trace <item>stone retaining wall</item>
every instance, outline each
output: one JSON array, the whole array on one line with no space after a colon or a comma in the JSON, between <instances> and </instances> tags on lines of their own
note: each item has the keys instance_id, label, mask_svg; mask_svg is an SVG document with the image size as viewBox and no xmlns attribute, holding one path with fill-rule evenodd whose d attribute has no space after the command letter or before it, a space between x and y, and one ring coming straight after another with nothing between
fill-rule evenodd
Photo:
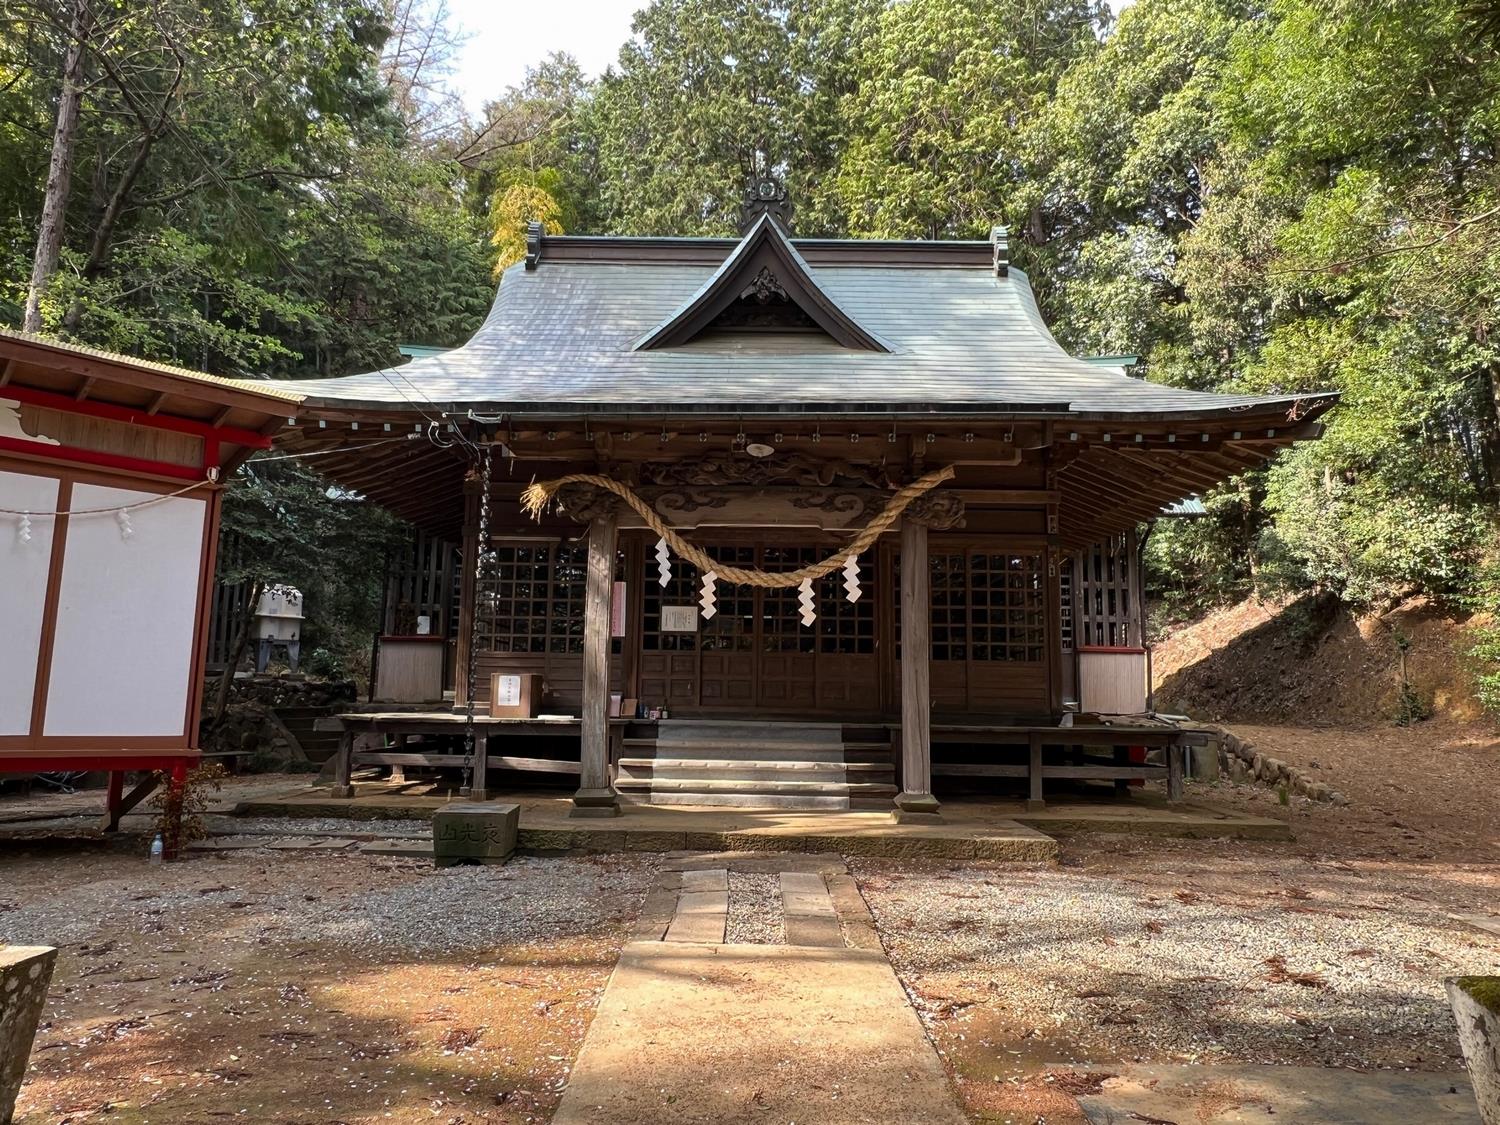
<instances>
[{"instance_id":1,"label":"stone retaining wall","mask_svg":"<svg viewBox=\"0 0 1500 1125\"><path fill-rule=\"evenodd\" d=\"M1282 760L1261 753L1252 743L1221 727L1209 726L1218 739L1221 774L1237 784L1259 784L1278 789L1284 786L1290 794L1317 801L1346 806L1349 802L1346 796L1325 783L1318 781L1305 771Z\"/></svg>"}]
</instances>

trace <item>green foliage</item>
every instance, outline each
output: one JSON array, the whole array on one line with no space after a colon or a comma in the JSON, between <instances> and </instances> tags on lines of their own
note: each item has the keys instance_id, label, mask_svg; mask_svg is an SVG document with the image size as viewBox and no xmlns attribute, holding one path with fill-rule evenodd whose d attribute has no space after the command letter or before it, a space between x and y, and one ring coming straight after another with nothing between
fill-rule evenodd
<instances>
[{"instance_id":1,"label":"green foliage","mask_svg":"<svg viewBox=\"0 0 1500 1125\"><path fill-rule=\"evenodd\" d=\"M1069 62L1097 49L1096 33L1107 17L1105 5L1087 0L912 0L885 7L851 57L856 86L841 104L849 138L832 185L853 234L881 237L986 237L991 226L1014 210L1011 200L1027 172L1016 141L1043 106Z\"/></svg>"},{"instance_id":2,"label":"green foliage","mask_svg":"<svg viewBox=\"0 0 1500 1125\"><path fill-rule=\"evenodd\" d=\"M1500 563L1491 557L1481 569L1473 602L1474 608L1478 611L1470 626L1471 645L1467 654L1476 697L1484 709L1493 717L1500 721Z\"/></svg>"},{"instance_id":3,"label":"green foliage","mask_svg":"<svg viewBox=\"0 0 1500 1125\"><path fill-rule=\"evenodd\" d=\"M239 472L224 495L222 522L225 545L219 556L219 578L221 582L293 586L303 593L308 618L301 641L310 653L325 649L332 660L342 664L362 656L378 626L386 558L402 537L399 523L381 510L329 486L298 461L250 461Z\"/></svg>"}]
</instances>

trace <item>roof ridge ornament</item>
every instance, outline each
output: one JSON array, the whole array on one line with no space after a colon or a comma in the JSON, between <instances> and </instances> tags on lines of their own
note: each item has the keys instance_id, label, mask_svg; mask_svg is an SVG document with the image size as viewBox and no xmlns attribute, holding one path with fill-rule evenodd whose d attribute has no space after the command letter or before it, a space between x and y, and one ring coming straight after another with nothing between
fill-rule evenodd
<instances>
[{"instance_id":1,"label":"roof ridge ornament","mask_svg":"<svg viewBox=\"0 0 1500 1125\"><path fill-rule=\"evenodd\" d=\"M784 181L772 172L764 168L764 154L758 154L756 163L762 167L749 177L738 231L742 237L750 232L763 215L769 216L785 233L791 234L792 208Z\"/></svg>"},{"instance_id":2,"label":"roof ridge ornament","mask_svg":"<svg viewBox=\"0 0 1500 1125\"><path fill-rule=\"evenodd\" d=\"M536 269L540 259L542 238L544 233L543 223L538 220L528 221L525 242L525 270L532 271Z\"/></svg>"},{"instance_id":3,"label":"roof ridge ornament","mask_svg":"<svg viewBox=\"0 0 1500 1125\"><path fill-rule=\"evenodd\" d=\"M1009 228L1004 225L996 225L991 229L990 240L993 250L993 267L995 275L999 277L1008 277L1009 259Z\"/></svg>"}]
</instances>

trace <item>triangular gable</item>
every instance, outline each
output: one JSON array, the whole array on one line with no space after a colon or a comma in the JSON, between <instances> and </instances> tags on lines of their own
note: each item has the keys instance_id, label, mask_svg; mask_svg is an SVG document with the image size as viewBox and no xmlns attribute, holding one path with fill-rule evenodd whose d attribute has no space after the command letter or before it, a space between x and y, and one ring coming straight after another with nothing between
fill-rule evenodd
<instances>
[{"instance_id":1,"label":"triangular gable","mask_svg":"<svg viewBox=\"0 0 1500 1125\"><path fill-rule=\"evenodd\" d=\"M846 348L887 353L893 349L858 324L815 282L807 265L770 214L763 214L709 280L679 309L635 344L633 350L649 350L683 345L720 323L720 318L743 303L757 303L795 314L805 325L819 329Z\"/></svg>"}]
</instances>

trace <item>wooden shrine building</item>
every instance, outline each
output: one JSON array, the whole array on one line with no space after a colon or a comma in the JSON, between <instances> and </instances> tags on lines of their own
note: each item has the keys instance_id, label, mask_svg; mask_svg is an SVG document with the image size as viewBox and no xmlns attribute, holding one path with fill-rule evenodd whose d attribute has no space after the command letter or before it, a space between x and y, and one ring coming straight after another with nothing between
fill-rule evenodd
<instances>
[{"instance_id":1,"label":"wooden shrine building","mask_svg":"<svg viewBox=\"0 0 1500 1125\"><path fill-rule=\"evenodd\" d=\"M578 813L612 814L619 793L646 800L742 804L801 793L794 767L772 776L773 759L807 767L808 794L931 814L932 738L969 747L950 773L1006 773L978 743L1016 744L1037 764L1048 747L1150 742L1143 734L1099 734L1080 695L1080 656L1131 656L1123 697L1145 710L1139 608L1126 604L1136 563L1125 543L1166 506L1264 463L1290 442L1316 437L1333 395L1235 396L1182 390L1135 379L1120 362L1071 357L1048 332L1024 273L1011 266L1003 227L987 241L870 241L791 238L778 185L751 192L742 239L554 236L532 227L525 260L506 270L487 320L467 345L384 371L281 385L307 396L277 444L322 455L313 465L437 537L457 543L463 561L454 684L459 710L472 689L484 717L494 675L540 676L539 714L576 717L580 733ZM783 585L780 578L822 562L827 573ZM832 788L818 787L830 760L848 768ZM523 492L542 483L538 517L522 508ZM874 525L878 531L850 564L849 546ZM687 547L713 563L714 579L684 556ZM1058 776L1107 776L1077 761ZM831 759L810 754L820 739L839 744Z\"/></svg>"}]
</instances>

